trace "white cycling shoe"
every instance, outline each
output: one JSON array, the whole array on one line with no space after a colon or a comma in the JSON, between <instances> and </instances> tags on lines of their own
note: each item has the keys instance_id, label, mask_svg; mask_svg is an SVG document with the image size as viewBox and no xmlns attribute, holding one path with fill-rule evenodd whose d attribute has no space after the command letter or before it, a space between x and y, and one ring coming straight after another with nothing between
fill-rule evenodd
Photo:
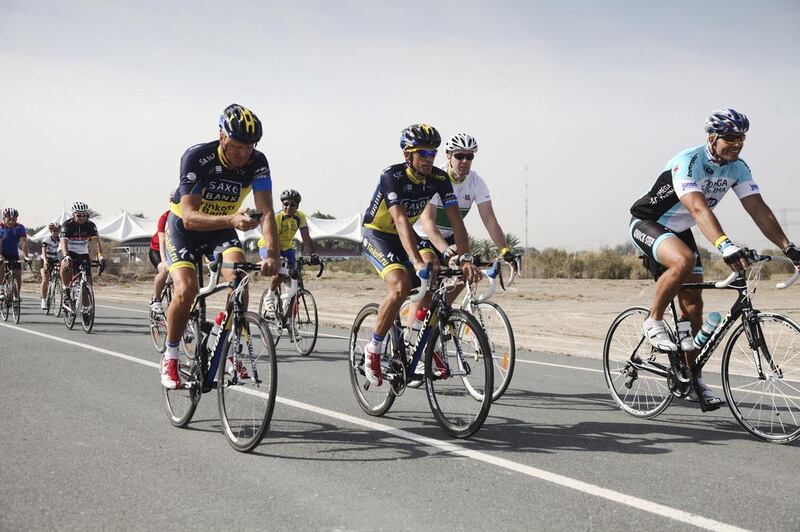
<instances>
[{"instance_id":1,"label":"white cycling shoe","mask_svg":"<svg viewBox=\"0 0 800 532\"><path fill-rule=\"evenodd\" d=\"M643 328L643 334L654 348L660 351L677 351L677 347L667 331L665 323L661 320L654 320L649 318L644 321Z\"/></svg>"}]
</instances>

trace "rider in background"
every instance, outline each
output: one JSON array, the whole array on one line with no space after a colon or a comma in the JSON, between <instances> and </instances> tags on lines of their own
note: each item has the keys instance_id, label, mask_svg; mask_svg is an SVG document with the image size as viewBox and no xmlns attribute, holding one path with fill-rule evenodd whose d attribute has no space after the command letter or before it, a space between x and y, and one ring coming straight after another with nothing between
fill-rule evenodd
<instances>
[{"instance_id":1,"label":"rider in background","mask_svg":"<svg viewBox=\"0 0 800 532\"><path fill-rule=\"evenodd\" d=\"M295 235L299 231L302 237L304 252L311 257L311 264L319 263L308 228L305 214L298 209L302 198L299 192L293 189L283 190L280 196L283 208L275 217L278 230L280 245L280 256L286 259L290 270L296 266L296 258L293 243ZM267 293L265 300L266 310L273 313L275 309L275 295L274 291L282 281L288 281L288 276L278 275L272 279L270 289ZM262 260L268 257L268 250L265 246L265 240L263 236L258 241L259 254Z\"/></svg>"},{"instance_id":2,"label":"rider in background","mask_svg":"<svg viewBox=\"0 0 800 532\"><path fill-rule=\"evenodd\" d=\"M3 235L2 240L2 260L0 260L0 283L4 279L5 273L5 261L12 261L15 263L14 270L14 275L18 286L21 290L21 268L19 264L20 256L19 254L20 246L23 252L22 259L26 261L30 260L28 255L27 236L26 228L22 224L16 223L19 213L15 208L10 207L3 209L3 220L0 224L0 231ZM0 291L0 298L5 297L1 289Z\"/></svg>"},{"instance_id":3,"label":"rider in background","mask_svg":"<svg viewBox=\"0 0 800 532\"><path fill-rule=\"evenodd\" d=\"M41 309L47 309L47 301L46 301L50 277L52 271L59 268L59 253L60 237L59 239L60 228L59 224L53 222L48 225L49 234L42 239L41 246L41 254L43 262L41 272Z\"/></svg>"},{"instance_id":4,"label":"rider in background","mask_svg":"<svg viewBox=\"0 0 800 532\"><path fill-rule=\"evenodd\" d=\"M96 225L89 218L89 208L87 204L76 200L71 209L74 218L63 221L60 232L60 251L62 257L60 271L62 286L66 289L72 280L73 274L80 264L91 261L91 255L96 253L97 258L101 263L105 262ZM70 311L71 299L65 296L63 305ZM88 282L91 283L91 268L87 269ZM94 244L95 252L91 248L90 243Z\"/></svg>"},{"instance_id":5,"label":"rider in background","mask_svg":"<svg viewBox=\"0 0 800 532\"><path fill-rule=\"evenodd\" d=\"M729 189L733 189L745 209L765 236L776 245L800 268L800 250L787 238L771 210L764 201L748 165L739 157L750 125L747 116L732 109L724 109L710 113L705 124L706 142L702 145L686 149L670 159L649 191L632 205L629 234L634 244L646 255L658 278L650 314L643 327L645 336L655 348L665 352L678 349L664 326L663 315L670 301L677 295L682 315L689 319L695 335L702 325L703 308L702 291L681 289L681 284L688 282L702 282L703 268L691 228L696 225L708 241L714 244L732 270L741 272L749 265L745 254L729 237L712 211ZM708 411L718 408L724 403L697 375L695 386ZM690 351L687 356L690 366L698 355L697 351Z\"/></svg>"},{"instance_id":6,"label":"rider in background","mask_svg":"<svg viewBox=\"0 0 800 532\"><path fill-rule=\"evenodd\" d=\"M363 244L365 254L386 284L388 292L380 305L372 338L365 348L365 376L374 385L382 385L380 361L385 348L385 336L417 277L415 272L427 269L419 248L420 242L411 225L418 219L426 205L435 194L439 195L454 232L460 266L469 283L477 281L481 275L468 252L468 236L461 217L451 183L446 173L432 164L442 140L437 130L428 124L414 124L401 131L400 146L403 152L404 162L390 166L383 171L364 217ZM426 249L433 256L434 275L439 266L432 249Z\"/></svg>"},{"instance_id":7,"label":"rider in background","mask_svg":"<svg viewBox=\"0 0 800 532\"><path fill-rule=\"evenodd\" d=\"M157 224L157 230L151 240L148 256L151 263L156 273L154 280L153 294L151 298L150 307L153 312L159 313L163 313L162 302L160 297L165 285L169 273L164 248L164 237L166 222L170 211L166 210L159 218Z\"/></svg>"}]
</instances>

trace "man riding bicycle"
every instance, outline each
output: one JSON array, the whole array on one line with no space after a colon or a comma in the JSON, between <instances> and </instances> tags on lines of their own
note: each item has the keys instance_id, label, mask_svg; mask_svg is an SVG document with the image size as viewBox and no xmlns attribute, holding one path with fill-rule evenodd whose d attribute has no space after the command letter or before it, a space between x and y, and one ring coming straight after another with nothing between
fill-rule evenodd
<instances>
[{"instance_id":1,"label":"man riding bicycle","mask_svg":"<svg viewBox=\"0 0 800 532\"><path fill-rule=\"evenodd\" d=\"M788 240L770 208L765 203L746 163L739 158L749 127L749 121L745 115L732 109L724 109L710 113L705 124L706 144L684 150L669 161L651 189L635 202L631 209L632 218L629 228L630 237L639 250L646 255L657 276L656 290L649 317L643 327L645 336L657 350L674 352L677 348L667 329L662 317L670 301L677 295L682 314L691 321L693 333L697 333L702 326L703 304L701 291L682 289L681 284L688 282L702 282L703 267L691 229L696 224L704 236L721 252L725 262L733 271L742 271L749 265L744 252L727 236L712 211L729 189L733 189L745 209L765 236L783 251L800 270L800 250ZM723 403L698 375L695 385L709 411L720 407ZM689 348L687 363L692 364L698 353Z\"/></svg>"},{"instance_id":2,"label":"man riding bicycle","mask_svg":"<svg viewBox=\"0 0 800 532\"><path fill-rule=\"evenodd\" d=\"M19 251L21 247L23 253L22 259L26 261L30 260L28 256L27 235L26 229L22 224L16 223L19 213L16 208L8 207L3 210L3 219L0 225L0 232L2 235L2 248L0 260L0 283L5 277L6 260L18 264L20 259ZM21 287L21 267L15 267L14 275L18 287ZM0 289L0 298L4 297L3 291Z\"/></svg>"},{"instance_id":3,"label":"man riding bicycle","mask_svg":"<svg viewBox=\"0 0 800 532\"><path fill-rule=\"evenodd\" d=\"M308 227L305 214L298 209L302 198L299 192L293 189L283 190L280 196L283 208L275 217L278 230L280 245L280 256L286 260L290 269L296 265L295 251L293 245L295 235L299 231L302 237L304 252L311 256L311 262L315 264L318 260ZM275 300L275 295L274 291L282 281L286 282L288 278L282 275L278 275L272 280L270 288L266 295L265 304L268 312L274 312ZM265 246L265 240L262 236L258 243L260 257L265 260L268 256L268 250Z\"/></svg>"},{"instance_id":4,"label":"man riding bicycle","mask_svg":"<svg viewBox=\"0 0 800 532\"><path fill-rule=\"evenodd\" d=\"M49 234L42 239L41 248L41 254L43 262L41 272L41 309L47 309L47 295L51 272L58 270L59 266L58 254L60 243L60 225L52 221L48 226Z\"/></svg>"},{"instance_id":5,"label":"man riding bicycle","mask_svg":"<svg viewBox=\"0 0 800 532\"><path fill-rule=\"evenodd\" d=\"M235 229L247 231L259 226L259 220L271 255L261 264L261 274L267 276L274 275L278 269L278 240L273 208L271 175L266 155L254 149L262 136L262 123L253 112L239 104L232 104L223 111L219 120L219 139L189 148L182 156L179 185L173 196L167 221L164 242L170 275L173 281L173 299L168 309L166 350L161 369L161 384L168 389L179 389L181 385L178 369L178 346L189 316L194 299L198 292L198 281L195 262L207 253L221 253L226 261L245 262L245 254ZM245 210L240 210L242 203L252 189L258 216L253 217ZM232 280L234 272L227 268L222 273L226 280Z\"/></svg>"},{"instance_id":6,"label":"man riding bicycle","mask_svg":"<svg viewBox=\"0 0 800 532\"><path fill-rule=\"evenodd\" d=\"M73 218L64 221L60 230L60 247L61 257L60 274L62 285L66 290L72 280L73 274L82 263L91 261L91 254L96 253L97 258L101 263L105 262L96 225L89 218L89 208L87 204L77 200L71 207ZM63 305L70 311L71 299L65 296ZM88 281L91 284L91 269L87 269ZM94 243L95 251L90 250L90 243Z\"/></svg>"},{"instance_id":7,"label":"man riding bicycle","mask_svg":"<svg viewBox=\"0 0 800 532\"><path fill-rule=\"evenodd\" d=\"M468 238L453 190L446 173L433 165L437 149L441 143L441 136L435 128L426 124L414 124L404 129L401 134L400 144L405 161L385 168L364 217L363 241L364 253L387 285L388 293L380 305L372 338L366 347L364 368L367 379L374 385L382 385L380 360L385 347L384 338L417 276L414 272L426 269L426 263L420 253L420 243L412 226L432 197L438 193L454 232L460 267L469 281L473 282L480 278L480 272L472 263L472 258L468 253ZM426 248L432 257L434 275L439 266L432 249Z\"/></svg>"}]
</instances>

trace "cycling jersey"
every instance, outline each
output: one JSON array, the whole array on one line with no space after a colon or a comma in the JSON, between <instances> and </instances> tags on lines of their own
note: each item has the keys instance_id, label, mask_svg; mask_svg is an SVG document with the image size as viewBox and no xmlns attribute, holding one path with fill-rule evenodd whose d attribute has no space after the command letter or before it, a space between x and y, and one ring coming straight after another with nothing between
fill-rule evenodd
<instances>
[{"instance_id":1,"label":"cycling jersey","mask_svg":"<svg viewBox=\"0 0 800 532\"><path fill-rule=\"evenodd\" d=\"M164 233L167 219L170 211L165 211L158 220L157 225L157 230L151 239L150 249L159 252L160 250L160 245L158 237L158 233Z\"/></svg>"},{"instance_id":2,"label":"cycling jersey","mask_svg":"<svg viewBox=\"0 0 800 532\"><path fill-rule=\"evenodd\" d=\"M279 239L280 251L285 251L293 248L293 240L298 230L307 227L306 215L301 210L296 210L294 214L290 216L281 211L275 215L276 223L278 229ZM258 247L263 249L266 245L263 235L258 242Z\"/></svg>"},{"instance_id":3,"label":"cycling jersey","mask_svg":"<svg viewBox=\"0 0 800 532\"><path fill-rule=\"evenodd\" d=\"M181 196L186 195L201 195L200 212L211 215L229 215L238 212L244 200L250 191L272 191L272 186L270 169L265 155L257 150L253 151L250 159L242 168L232 169L223 164L221 158L221 149L219 141L195 145L185 152L181 160L179 186L172 198L170 207L175 216L182 217Z\"/></svg>"},{"instance_id":4,"label":"cycling jersey","mask_svg":"<svg viewBox=\"0 0 800 532\"><path fill-rule=\"evenodd\" d=\"M706 144L684 150L669 161L651 189L632 205L630 212L637 219L655 221L674 232L679 233L696 225L695 220L679 199L690 192L699 192L703 194L709 208L713 210L731 187L740 199L751 195L760 193L758 185L754 182L749 167L742 159L723 164L715 163Z\"/></svg>"},{"instance_id":5,"label":"cycling jersey","mask_svg":"<svg viewBox=\"0 0 800 532\"><path fill-rule=\"evenodd\" d=\"M21 224L17 224L13 227L7 227L4 222L0 222L0 234L2 234L2 256L8 258L19 258L19 242L21 238L27 238L27 233L25 227Z\"/></svg>"},{"instance_id":6,"label":"cycling jersey","mask_svg":"<svg viewBox=\"0 0 800 532\"><path fill-rule=\"evenodd\" d=\"M454 194L457 199L462 218L465 218L473 204L479 204L491 201L489 190L484 180L476 172L471 170L463 180L459 182L448 173L453 188ZM436 206L435 220L440 233L446 238L453 236L453 230L438 194L431 199L431 203ZM428 238L422 226L421 221L418 220L414 226L415 232L424 238Z\"/></svg>"},{"instance_id":7,"label":"cycling jersey","mask_svg":"<svg viewBox=\"0 0 800 532\"><path fill-rule=\"evenodd\" d=\"M54 237L51 233L42 240L42 245L44 249L46 259L51 260L56 260L58 256L59 246L60 241L58 237Z\"/></svg>"},{"instance_id":8,"label":"cycling jersey","mask_svg":"<svg viewBox=\"0 0 800 532\"><path fill-rule=\"evenodd\" d=\"M363 225L367 228L387 233L397 234L395 223L388 209L395 205L403 205L409 220L412 224L419 218L425 206L436 193L442 199L445 207L458 205L451 183L446 173L437 167L433 167L432 175L425 177L417 177L406 163L399 163L385 169L381 175L369 206L365 213Z\"/></svg>"},{"instance_id":9,"label":"cycling jersey","mask_svg":"<svg viewBox=\"0 0 800 532\"><path fill-rule=\"evenodd\" d=\"M89 251L89 242L90 238L99 236L96 226L91 220L87 220L80 224L73 219L67 219L62 225L59 239L67 241L68 252L80 255L88 255Z\"/></svg>"}]
</instances>

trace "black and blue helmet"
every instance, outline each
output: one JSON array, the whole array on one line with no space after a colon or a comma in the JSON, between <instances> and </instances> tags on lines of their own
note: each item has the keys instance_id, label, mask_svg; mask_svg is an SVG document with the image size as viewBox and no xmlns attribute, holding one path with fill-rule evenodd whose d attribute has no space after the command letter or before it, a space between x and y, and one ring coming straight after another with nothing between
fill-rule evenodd
<instances>
[{"instance_id":1,"label":"black and blue helmet","mask_svg":"<svg viewBox=\"0 0 800 532\"><path fill-rule=\"evenodd\" d=\"M721 135L736 133L745 134L749 129L749 120L744 114L730 108L714 111L707 117L705 124L705 129L706 133Z\"/></svg>"},{"instance_id":2,"label":"black and blue helmet","mask_svg":"<svg viewBox=\"0 0 800 532\"><path fill-rule=\"evenodd\" d=\"M412 151L420 147L425 147L434 149L439 147L441 143L441 137L438 131L432 126L423 123L421 124L414 124L405 128L401 133L400 146L403 151Z\"/></svg>"}]
</instances>

